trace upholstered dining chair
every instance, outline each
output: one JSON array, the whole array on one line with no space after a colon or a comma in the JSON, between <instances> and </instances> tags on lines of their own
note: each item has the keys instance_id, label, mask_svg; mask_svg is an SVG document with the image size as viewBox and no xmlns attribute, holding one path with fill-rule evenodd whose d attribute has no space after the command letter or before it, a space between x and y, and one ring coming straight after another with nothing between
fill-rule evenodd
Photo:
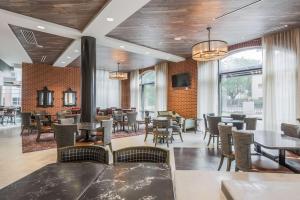
<instances>
[{"instance_id":1,"label":"upholstered dining chair","mask_svg":"<svg viewBox=\"0 0 300 200\"><path fill-rule=\"evenodd\" d=\"M218 169L218 171L220 170L223 164L224 158L227 158L227 167L226 171L230 171L231 167L231 163L235 160L235 156L233 151L232 148L232 130L233 126L230 125L220 124L218 126L220 138L221 146L221 157Z\"/></svg>"},{"instance_id":2,"label":"upholstered dining chair","mask_svg":"<svg viewBox=\"0 0 300 200\"><path fill-rule=\"evenodd\" d=\"M252 132L248 131L234 130L235 129L232 130L234 149L235 149L236 171L240 170L246 172L266 172L283 173L287 173L291 172L290 170L280 165L276 162L263 156L257 154L253 155L251 153L251 145L253 144L254 140L254 135Z\"/></svg>"},{"instance_id":3,"label":"upholstered dining chair","mask_svg":"<svg viewBox=\"0 0 300 200\"><path fill-rule=\"evenodd\" d=\"M105 164L109 164L109 158L108 151L105 150L105 148L98 146L72 146L74 147L69 147L59 148L57 154L57 161L60 162L85 162L85 161L89 162L94 161L92 162L97 162Z\"/></svg>"},{"instance_id":4,"label":"upholstered dining chair","mask_svg":"<svg viewBox=\"0 0 300 200\"><path fill-rule=\"evenodd\" d=\"M129 112L125 115L127 115L127 121L123 122L127 125L128 131L130 130L129 126L130 127L136 132L137 128L137 112Z\"/></svg>"},{"instance_id":5,"label":"upholstered dining chair","mask_svg":"<svg viewBox=\"0 0 300 200\"><path fill-rule=\"evenodd\" d=\"M100 145L103 145L105 147L107 145L109 145L109 147L112 153L112 146L111 142L112 138L113 122L113 120L111 119L107 120L102 120L101 122L102 126L98 128L97 127L96 134L96 140L95 145L99 145L99 141L101 141Z\"/></svg>"},{"instance_id":6,"label":"upholstered dining chair","mask_svg":"<svg viewBox=\"0 0 300 200\"><path fill-rule=\"evenodd\" d=\"M149 117L145 117L144 121L145 119L145 137L144 142L146 141L147 137L149 134L153 134L153 124L151 122L151 118ZM154 142L154 138L153 136L153 140Z\"/></svg>"},{"instance_id":7,"label":"upholstered dining chair","mask_svg":"<svg viewBox=\"0 0 300 200\"><path fill-rule=\"evenodd\" d=\"M205 128L204 132L204 136L203 140L205 140L207 133L209 132L207 120L207 116L215 116L215 114L214 113L211 113L207 114L203 114L204 124L204 128Z\"/></svg>"},{"instance_id":8,"label":"upholstered dining chair","mask_svg":"<svg viewBox=\"0 0 300 200\"><path fill-rule=\"evenodd\" d=\"M172 119L168 119L164 120L153 119L153 132L155 143L155 147L157 144L158 140L162 140L166 142L167 143L167 147L169 147L169 139L172 143L171 135L171 131L172 131L171 127L172 123Z\"/></svg>"},{"instance_id":9,"label":"upholstered dining chair","mask_svg":"<svg viewBox=\"0 0 300 200\"><path fill-rule=\"evenodd\" d=\"M281 131L286 135L291 137L300 138L300 125L291 124L287 123L282 123L281 126Z\"/></svg>"},{"instance_id":10,"label":"upholstered dining chair","mask_svg":"<svg viewBox=\"0 0 300 200\"><path fill-rule=\"evenodd\" d=\"M56 144L57 142L57 148L60 148L70 146L75 146L76 135L77 129L77 124L53 124L53 128L55 136Z\"/></svg>"},{"instance_id":11,"label":"upholstered dining chair","mask_svg":"<svg viewBox=\"0 0 300 200\"><path fill-rule=\"evenodd\" d=\"M176 117L176 124L173 123L171 126L172 130L171 139L174 140L174 135L179 135L182 142L183 142L182 131L183 133L183 127L184 119L181 117Z\"/></svg>"},{"instance_id":12,"label":"upholstered dining chair","mask_svg":"<svg viewBox=\"0 0 300 200\"><path fill-rule=\"evenodd\" d=\"M43 126L42 122L41 121L40 117L44 117L42 116L38 116L38 115L34 118L36 119L36 123L38 134L36 140L38 143L40 140L40 138L42 134L49 133L54 133L54 132L51 126Z\"/></svg>"},{"instance_id":13,"label":"upholstered dining chair","mask_svg":"<svg viewBox=\"0 0 300 200\"><path fill-rule=\"evenodd\" d=\"M247 117L243 119L245 120L244 121L246 125L246 130L256 130L257 122L257 118L253 118Z\"/></svg>"},{"instance_id":14,"label":"upholstered dining chair","mask_svg":"<svg viewBox=\"0 0 300 200\"><path fill-rule=\"evenodd\" d=\"M212 138L213 138L213 145L215 142L215 138L217 138L217 148L219 145L219 132L218 125L221 121L221 117L217 116L207 116L208 126L209 132L209 136L208 147L210 143Z\"/></svg>"},{"instance_id":15,"label":"upholstered dining chair","mask_svg":"<svg viewBox=\"0 0 300 200\"><path fill-rule=\"evenodd\" d=\"M36 126L32 123L31 118L31 113L29 112L22 112L21 115L21 127L22 127L21 131L21 135L23 135L23 133L26 129L29 135L30 132L31 134L32 132L32 131L35 127Z\"/></svg>"},{"instance_id":16,"label":"upholstered dining chair","mask_svg":"<svg viewBox=\"0 0 300 200\"><path fill-rule=\"evenodd\" d=\"M169 150L164 149L155 147L145 146L138 146L134 147L130 147L118 150L113 152L113 157L114 163L164 163L169 165Z\"/></svg>"},{"instance_id":17,"label":"upholstered dining chair","mask_svg":"<svg viewBox=\"0 0 300 200\"><path fill-rule=\"evenodd\" d=\"M245 117L247 116L243 114L231 114L230 117L234 120L239 120L244 121ZM235 123L234 126L239 130L245 129L244 128L244 123Z\"/></svg>"}]
</instances>

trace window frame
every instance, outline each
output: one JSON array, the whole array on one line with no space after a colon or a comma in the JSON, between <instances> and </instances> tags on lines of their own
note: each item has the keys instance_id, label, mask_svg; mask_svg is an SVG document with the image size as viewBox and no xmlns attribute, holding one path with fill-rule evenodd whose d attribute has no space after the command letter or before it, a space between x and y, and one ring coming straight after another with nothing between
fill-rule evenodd
<instances>
[{"instance_id":1,"label":"window frame","mask_svg":"<svg viewBox=\"0 0 300 200\"><path fill-rule=\"evenodd\" d=\"M144 105L145 107L144 102L144 94L145 86L148 85L153 85L155 88L155 81L157 80L154 80L150 82L144 83L142 82L142 78L145 74L150 73L155 73L155 70L152 69L144 71L141 75L140 73L140 81L139 85L141 93L140 96L140 101L141 99L140 104L141 102L140 107L141 108L140 111L142 114L143 117L145 112L146 111Z\"/></svg>"}]
</instances>

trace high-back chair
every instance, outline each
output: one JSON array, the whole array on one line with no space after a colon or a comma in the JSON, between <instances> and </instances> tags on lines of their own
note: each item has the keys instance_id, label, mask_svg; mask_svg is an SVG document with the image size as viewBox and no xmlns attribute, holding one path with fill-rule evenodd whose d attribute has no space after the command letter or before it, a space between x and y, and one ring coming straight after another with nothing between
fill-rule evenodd
<instances>
[{"instance_id":1,"label":"high-back chair","mask_svg":"<svg viewBox=\"0 0 300 200\"><path fill-rule=\"evenodd\" d=\"M203 138L205 141L206 136L209 131L208 127L207 116L215 116L215 114L214 113L210 113L208 114L203 114L204 126L205 130L204 131L204 138Z\"/></svg>"},{"instance_id":2,"label":"high-back chair","mask_svg":"<svg viewBox=\"0 0 300 200\"><path fill-rule=\"evenodd\" d=\"M244 120L246 116L247 115L241 114L231 114L230 116L233 120L237 120L244 121ZM244 123L234 123L234 126L239 130L245 129L244 128Z\"/></svg>"},{"instance_id":3,"label":"high-back chair","mask_svg":"<svg viewBox=\"0 0 300 200\"><path fill-rule=\"evenodd\" d=\"M257 122L257 118L253 118L247 117L243 119L245 120L244 121L246 125L246 130L256 130Z\"/></svg>"},{"instance_id":4,"label":"high-back chair","mask_svg":"<svg viewBox=\"0 0 300 200\"><path fill-rule=\"evenodd\" d=\"M212 137L213 139L213 145L216 137L217 139L217 147L219 144L219 134L218 125L221 121L221 117L217 116L207 116L208 126L210 136L209 137L208 146L210 143Z\"/></svg>"},{"instance_id":5,"label":"high-back chair","mask_svg":"<svg viewBox=\"0 0 300 200\"><path fill-rule=\"evenodd\" d=\"M218 126L220 138L221 148L221 158L220 163L218 168L218 172L221 168L225 157L227 158L227 171L230 171L232 161L235 159L235 156L232 149L232 128L234 128L230 125L220 124Z\"/></svg>"},{"instance_id":6,"label":"high-back chair","mask_svg":"<svg viewBox=\"0 0 300 200\"><path fill-rule=\"evenodd\" d=\"M300 125L290 124L286 123L282 123L281 126L281 132L282 130L284 134L291 137L300 138Z\"/></svg>"},{"instance_id":7,"label":"high-back chair","mask_svg":"<svg viewBox=\"0 0 300 200\"><path fill-rule=\"evenodd\" d=\"M55 139L57 144L57 148L65 147L70 146L75 146L76 135L77 129L77 124L53 124L54 133L55 135Z\"/></svg>"},{"instance_id":8,"label":"high-back chair","mask_svg":"<svg viewBox=\"0 0 300 200\"><path fill-rule=\"evenodd\" d=\"M43 126L42 122L41 121L41 117L44 117L42 116L36 115L35 120L36 118L36 123L38 134L36 140L38 143L40 140L40 138L42 134L47 133L54 133L53 129L49 126Z\"/></svg>"},{"instance_id":9,"label":"high-back chair","mask_svg":"<svg viewBox=\"0 0 300 200\"><path fill-rule=\"evenodd\" d=\"M108 151L106 151L103 147L97 146L75 146L71 147L58 148L57 161L60 162L92 162L90 161L106 164L110 163L109 162L109 158Z\"/></svg>"},{"instance_id":10,"label":"high-back chair","mask_svg":"<svg viewBox=\"0 0 300 200\"><path fill-rule=\"evenodd\" d=\"M101 144L105 147L107 145L109 145L110 150L112 151L112 146L111 142L112 138L113 120L111 119L107 120L102 120L102 127L97 128L96 132L96 136L97 140L102 142ZM98 144L97 141L95 144L99 145Z\"/></svg>"},{"instance_id":11,"label":"high-back chair","mask_svg":"<svg viewBox=\"0 0 300 200\"><path fill-rule=\"evenodd\" d=\"M155 147L145 146L139 146L135 147L130 147L118 150L113 152L114 162L115 163L164 163L169 165L169 151L165 149Z\"/></svg>"},{"instance_id":12,"label":"high-back chair","mask_svg":"<svg viewBox=\"0 0 300 200\"><path fill-rule=\"evenodd\" d=\"M27 130L29 135L30 132L31 133L34 128L34 126L31 122L31 113L29 112L22 112L21 115L21 127L22 125L21 135L23 135L24 130Z\"/></svg>"},{"instance_id":13,"label":"high-back chair","mask_svg":"<svg viewBox=\"0 0 300 200\"><path fill-rule=\"evenodd\" d=\"M171 126L172 130L171 139L174 140L174 135L179 135L180 138L183 143L183 139L182 134L183 130L184 118L180 117L176 117L176 122L177 122L176 124L172 124Z\"/></svg>"},{"instance_id":14,"label":"high-back chair","mask_svg":"<svg viewBox=\"0 0 300 200\"><path fill-rule=\"evenodd\" d=\"M254 142L254 135L253 133L249 131L245 131L237 130L233 129L232 131L234 148L235 149L236 171L241 170L241 171L250 172L265 172L272 173L270 172L277 173L291 173L291 171L285 167L282 166L278 163L270 159L260 155L254 154L256 155L251 155L251 146Z\"/></svg>"},{"instance_id":15,"label":"high-back chair","mask_svg":"<svg viewBox=\"0 0 300 200\"><path fill-rule=\"evenodd\" d=\"M170 118L171 119L160 120L162 119L156 120L158 119L153 119L153 133L155 142L155 146L156 146L159 139L161 140L165 140L167 144L168 148L169 146L169 141L171 138L171 131L172 119ZM171 141L172 143L172 140Z\"/></svg>"},{"instance_id":16,"label":"high-back chair","mask_svg":"<svg viewBox=\"0 0 300 200\"><path fill-rule=\"evenodd\" d=\"M137 112L128 112L127 115L127 120L126 124L127 123L128 130L129 132L129 127L132 127L132 130L133 128L136 133L137 125Z\"/></svg>"},{"instance_id":17,"label":"high-back chair","mask_svg":"<svg viewBox=\"0 0 300 200\"><path fill-rule=\"evenodd\" d=\"M151 119L150 117L146 117L144 118L145 122L145 137L144 141L146 141L148 134L153 134L153 125L151 123ZM154 137L153 140L154 142Z\"/></svg>"}]
</instances>

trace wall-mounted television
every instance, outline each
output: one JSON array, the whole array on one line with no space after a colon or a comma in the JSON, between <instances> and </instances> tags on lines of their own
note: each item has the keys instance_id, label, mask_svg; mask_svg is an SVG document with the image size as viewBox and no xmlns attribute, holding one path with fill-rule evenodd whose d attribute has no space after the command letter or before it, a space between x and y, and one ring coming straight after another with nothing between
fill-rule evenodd
<instances>
[{"instance_id":1,"label":"wall-mounted television","mask_svg":"<svg viewBox=\"0 0 300 200\"><path fill-rule=\"evenodd\" d=\"M189 87L190 85L190 74L188 73L180 73L182 74L177 74L172 76L172 87Z\"/></svg>"}]
</instances>

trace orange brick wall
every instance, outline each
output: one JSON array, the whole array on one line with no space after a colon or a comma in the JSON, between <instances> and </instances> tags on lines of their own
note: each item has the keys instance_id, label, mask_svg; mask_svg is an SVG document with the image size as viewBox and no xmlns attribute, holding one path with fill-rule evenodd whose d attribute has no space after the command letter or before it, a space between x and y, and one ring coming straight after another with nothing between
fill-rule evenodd
<instances>
[{"instance_id":1,"label":"orange brick wall","mask_svg":"<svg viewBox=\"0 0 300 200\"><path fill-rule=\"evenodd\" d=\"M186 61L179 62L177 63L169 62L168 73L168 110L170 110L174 111L178 113L182 116L186 118L195 118L197 115L197 63L191 59L187 59ZM187 73L185 72L190 73L191 85L186 91L184 88L173 88L172 85L172 75L178 74L181 73Z\"/></svg>"},{"instance_id":2,"label":"orange brick wall","mask_svg":"<svg viewBox=\"0 0 300 200\"><path fill-rule=\"evenodd\" d=\"M53 115L58 111L68 109L67 107L63 107L63 103L62 99L63 97L63 92L69 88L77 92L77 107L80 107L80 68L76 67L67 67L63 68L57 67L41 64L31 64L23 63L22 66L22 112L30 112L34 111L45 110ZM37 90L43 89L46 85L49 90L54 90L54 107L45 108L37 107Z\"/></svg>"}]
</instances>

